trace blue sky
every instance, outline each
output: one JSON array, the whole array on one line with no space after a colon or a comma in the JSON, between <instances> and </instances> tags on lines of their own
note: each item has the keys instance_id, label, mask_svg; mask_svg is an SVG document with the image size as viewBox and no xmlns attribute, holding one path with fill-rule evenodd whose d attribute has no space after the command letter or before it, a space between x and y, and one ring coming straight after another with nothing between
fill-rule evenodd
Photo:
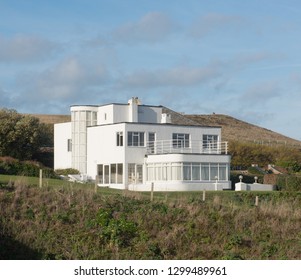
<instances>
[{"instance_id":1,"label":"blue sky","mask_svg":"<svg viewBox=\"0 0 301 280\"><path fill-rule=\"evenodd\" d=\"M176 0L170 1L140 0L0 0L0 107L13 108L23 113L69 114L69 106L75 104L99 104L115 102L126 102L131 96L138 96L144 104L164 105L174 110L191 114L206 114L215 113L226 114L280 133L301 140L300 120L301 102L301 2L297 0L254 0L250 1L232 0Z\"/></svg>"}]
</instances>

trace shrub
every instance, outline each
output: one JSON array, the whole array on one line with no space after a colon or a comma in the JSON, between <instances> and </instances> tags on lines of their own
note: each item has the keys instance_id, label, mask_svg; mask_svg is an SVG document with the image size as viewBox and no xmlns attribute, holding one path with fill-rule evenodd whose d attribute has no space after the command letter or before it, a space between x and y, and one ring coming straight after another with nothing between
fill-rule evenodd
<instances>
[{"instance_id":1,"label":"shrub","mask_svg":"<svg viewBox=\"0 0 301 280\"><path fill-rule=\"evenodd\" d=\"M277 178L277 185L279 190L286 191L296 191L300 192L301 190L301 178L300 176L288 175L278 175Z\"/></svg>"},{"instance_id":2,"label":"shrub","mask_svg":"<svg viewBox=\"0 0 301 280\"><path fill-rule=\"evenodd\" d=\"M76 169L70 168L66 168L68 169L56 169L55 172L57 175L61 175L66 176L70 174L80 174L80 172Z\"/></svg>"},{"instance_id":3,"label":"shrub","mask_svg":"<svg viewBox=\"0 0 301 280\"><path fill-rule=\"evenodd\" d=\"M1 157L0 160L0 173L6 175L21 175L33 177L39 177L39 170L43 168L43 176L49 178L57 178L57 176L51 168L47 168L41 165L40 163L32 161L20 161L16 159L9 157Z\"/></svg>"}]
</instances>

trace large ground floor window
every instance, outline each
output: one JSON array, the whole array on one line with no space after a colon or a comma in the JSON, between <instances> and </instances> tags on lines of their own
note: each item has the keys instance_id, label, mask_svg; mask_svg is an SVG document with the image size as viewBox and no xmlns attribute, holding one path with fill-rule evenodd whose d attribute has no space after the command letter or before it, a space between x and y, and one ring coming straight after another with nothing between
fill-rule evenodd
<instances>
[{"instance_id":1,"label":"large ground floor window","mask_svg":"<svg viewBox=\"0 0 301 280\"><path fill-rule=\"evenodd\" d=\"M215 180L224 181L228 181L229 168L229 164L223 163L197 163L185 162L183 163L155 163L147 164L147 181L166 181L170 180L185 181L211 181Z\"/></svg>"},{"instance_id":2,"label":"large ground floor window","mask_svg":"<svg viewBox=\"0 0 301 280\"><path fill-rule=\"evenodd\" d=\"M139 164L129 163L128 166L128 180L129 184L132 184L143 183L143 165Z\"/></svg>"},{"instance_id":3,"label":"large ground floor window","mask_svg":"<svg viewBox=\"0 0 301 280\"><path fill-rule=\"evenodd\" d=\"M112 163L110 164L98 164L97 167L97 173L99 177L99 183L102 184L122 184L123 182L123 164L121 163Z\"/></svg>"}]
</instances>

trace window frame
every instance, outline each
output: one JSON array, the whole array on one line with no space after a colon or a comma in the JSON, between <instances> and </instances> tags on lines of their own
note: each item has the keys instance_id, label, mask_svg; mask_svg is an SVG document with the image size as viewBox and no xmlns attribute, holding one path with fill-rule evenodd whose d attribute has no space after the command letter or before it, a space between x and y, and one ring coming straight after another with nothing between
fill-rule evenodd
<instances>
[{"instance_id":1,"label":"window frame","mask_svg":"<svg viewBox=\"0 0 301 280\"><path fill-rule=\"evenodd\" d=\"M121 147L123 146L123 139L124 139L123 135L123 131L119 131L117 132L116 133L116 146Z\"/></svg>"},{"instance_id":2,"label":"window frame","mask_svg":"<svg viewBox=\"0 0 301 280\"><path fill-rule=\"evenodd\" d=\"M190 134L188 133L173 133L172 136L172 142L173 148L190 148Z\"/></svg>"},{"instance_id":3,"label":"window frame","mask_svg":"<svg viewBox=\"0 0 301 280\"><path fill-rule=\"evenodd\" d=\"M128 131L127 133L128 137L127 140L128 138L127 146L130 147L145 147L145 132L135 131Z\"/></svg>"}]
</instances>

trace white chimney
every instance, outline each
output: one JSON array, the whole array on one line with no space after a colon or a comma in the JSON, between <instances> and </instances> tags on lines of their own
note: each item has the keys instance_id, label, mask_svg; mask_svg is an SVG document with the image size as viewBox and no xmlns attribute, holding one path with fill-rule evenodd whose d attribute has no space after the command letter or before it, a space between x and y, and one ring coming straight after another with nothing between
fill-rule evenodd
<instances>
[{"instance_id":1,"label":"white chimney","mask_svg":"<svg viewBox=\"0 0 301 280\"><path fill-rule=\"evenodd\" d=\"M128 101L129 109L129 122L138 122L138 105L141 105L141 101L137 98L139 97L133 97Z\"/></svg>"}]
</instances>

